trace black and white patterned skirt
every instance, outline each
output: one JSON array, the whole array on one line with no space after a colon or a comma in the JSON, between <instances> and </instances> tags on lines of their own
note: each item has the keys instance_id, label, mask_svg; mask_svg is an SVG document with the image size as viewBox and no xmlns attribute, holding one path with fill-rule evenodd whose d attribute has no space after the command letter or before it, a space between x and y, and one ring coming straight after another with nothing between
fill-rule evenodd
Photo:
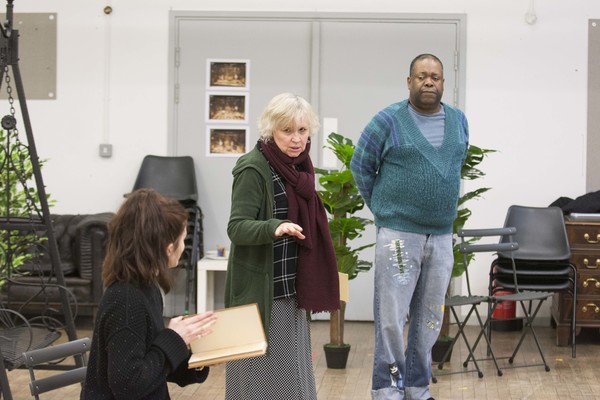
<instances>
[{"instance_id":1,"label":"black and white patterned skirt","mask_svg":"<svg viewBox=\"0 0 600 400\"><path fill-rule=\"evenodd\" d=\"M312 363L310 325L305 311L297 308L296 298L275 299L273 303L268 355L242 360L231 361L226 364L226 400L313 400L317 399Z\"/></svg>"}]
</instances>

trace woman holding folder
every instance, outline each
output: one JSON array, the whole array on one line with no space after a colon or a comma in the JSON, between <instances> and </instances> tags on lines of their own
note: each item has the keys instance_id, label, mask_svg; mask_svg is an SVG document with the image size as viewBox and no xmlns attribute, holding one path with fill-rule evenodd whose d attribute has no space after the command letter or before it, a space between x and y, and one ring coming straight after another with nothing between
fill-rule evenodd
<instances>
[{"instance_id":1,"label":"woman holding folder","mask_svg":"<svg viewBox=\"0 0 600 400\"><path fill-rule=\"evenodd\" d=\"M312 366L309 312L330 311L340 308L337 267L326 214L322 203L315 190L314 169L309 155L311 135L317 132L319 125L318 118L309 103L300 96L285 93L272 98L259 119L260 138L253 150L240 158L233 170L232 204L228 230L231 243L225 291L225 303L227 307L253 303L258 303L268 340L268 350L265 356L228 362L226 366L226 400L277 399L316 399L315 381Z\"/></svg>"},{"instance_id":2,"label":"woman holding folder","mask_svg":"<svg viewBox=\"0 0 600 400\"><path fill-rule=\"evenodd\" d=\"M211 333L211 326L215 321L214 313L208 312L186 318L178 317L172 318L166 328L163 319L163 303L161 291L168 292L171 286L169 269L176 267L183 250L186 233L187 213L176 200L165 198L152 189L139 189L128 196L124 203L109 224L107 251L103 266L103 281L106 288L96 318L86 378L80 399L169 399L167 381L174 382L181 386L202 382L208 377L208 367L202 370L188 369L188 360L190 356L189 343L198 337Z\"/></svg>"}]
</instances>

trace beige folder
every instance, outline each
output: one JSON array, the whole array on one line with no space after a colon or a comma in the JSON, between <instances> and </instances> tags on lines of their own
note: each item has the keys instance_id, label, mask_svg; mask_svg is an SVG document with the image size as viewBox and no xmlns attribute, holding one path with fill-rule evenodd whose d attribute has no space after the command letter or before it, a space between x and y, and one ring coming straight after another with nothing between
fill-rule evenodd
<instances>
[{"instance_id":1,"label":"beige folder","mask_svg":"<svg viewBox=\"0 0 600 400\"><path fill-rule=\"evenodd\" d=\"M188 363L188 368L197 368L205 366L218 364L229 361L263 355L266 351L267 345L265 334L257 304L248 304L214 311L218 319L212 327L212 333L194 340L190 345L192 353Z\"/></svg>"}]
</instances>

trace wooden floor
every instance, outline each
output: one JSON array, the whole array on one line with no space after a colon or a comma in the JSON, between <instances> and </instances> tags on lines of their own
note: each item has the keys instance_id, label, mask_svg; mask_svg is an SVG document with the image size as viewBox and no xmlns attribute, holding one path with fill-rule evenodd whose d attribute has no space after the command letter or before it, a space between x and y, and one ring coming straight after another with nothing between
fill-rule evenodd
<instances>
[{"instance_id":1,"label":"wooden floor","mask_svg":"<svg viewBox=\"0 0 600 400\"><path fill-rule=\"evenodd\" d=\"M570 347L555 347L555 331L549 327L536 327L550 369L549 373L541 366L505 369L502 377L498 377L492 361L481 361L484 378L478 378L476 373L460 373L438 377L438 382L430 386L433 397L437 399L515 400L520 399L600 399L600 332L596 329L583 330L578 339L577 358L571 358ZM328 340L329 326L327 321L315 321L312 325L314 367L319 400L349 400L370 399L370 385L373 356L373 324L368 322L346 322L346 342L352 345L347 368L342 370L327 369L322 346ZM172 398L176 400L224 399L224 366L212 367L208 380L204 384L181 388L173 384L169 385ZM31 399L28 387L29 378L27 370L15 370L8 373L14 399ZM518 339L519 333L494 332L494 348L497 355L507 355ZM539 362L540 358L533 341L528 338L514 365ZM48 393L42 400L60 400L79 399L80 386L75 385ZM462 341L455 348L451 361L442 371L463 371L462 363L467 353ZM79 337L90 335L89 327L79 328ZM474 329L468 328L472 337L475 333ZM433 373L441 373L435 365ZM483 347L477 357L483 357ZM508 365L506 360L500 360L502 365ZM49 371L40 371L40 374L49 374ZM287 400L283 399L264 399L269 400Z\"/></svg>"}]
</instances>

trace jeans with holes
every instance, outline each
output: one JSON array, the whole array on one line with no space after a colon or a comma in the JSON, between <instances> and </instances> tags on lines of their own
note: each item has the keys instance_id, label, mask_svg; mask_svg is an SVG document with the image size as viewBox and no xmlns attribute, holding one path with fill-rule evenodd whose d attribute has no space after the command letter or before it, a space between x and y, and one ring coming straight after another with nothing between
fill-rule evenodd
<instances>
[{"instance_id":1,"label":"jeans with holes","mask_svg":"<svg viewBox=\"0 0 600 400\"><path fill-rule=\"evenodd\" d=\"M409 233L378 227L377 232L375 259L374 319L375 327L375 347L372 383L372 399L426 399L430 397L429 384L431 373L431 349L438 336L443 318L444 300L450 278L453 265L452 234L432 235ZM404 326L409 319L407 345L404 344Z\"/></svg>"}]
</instances>

